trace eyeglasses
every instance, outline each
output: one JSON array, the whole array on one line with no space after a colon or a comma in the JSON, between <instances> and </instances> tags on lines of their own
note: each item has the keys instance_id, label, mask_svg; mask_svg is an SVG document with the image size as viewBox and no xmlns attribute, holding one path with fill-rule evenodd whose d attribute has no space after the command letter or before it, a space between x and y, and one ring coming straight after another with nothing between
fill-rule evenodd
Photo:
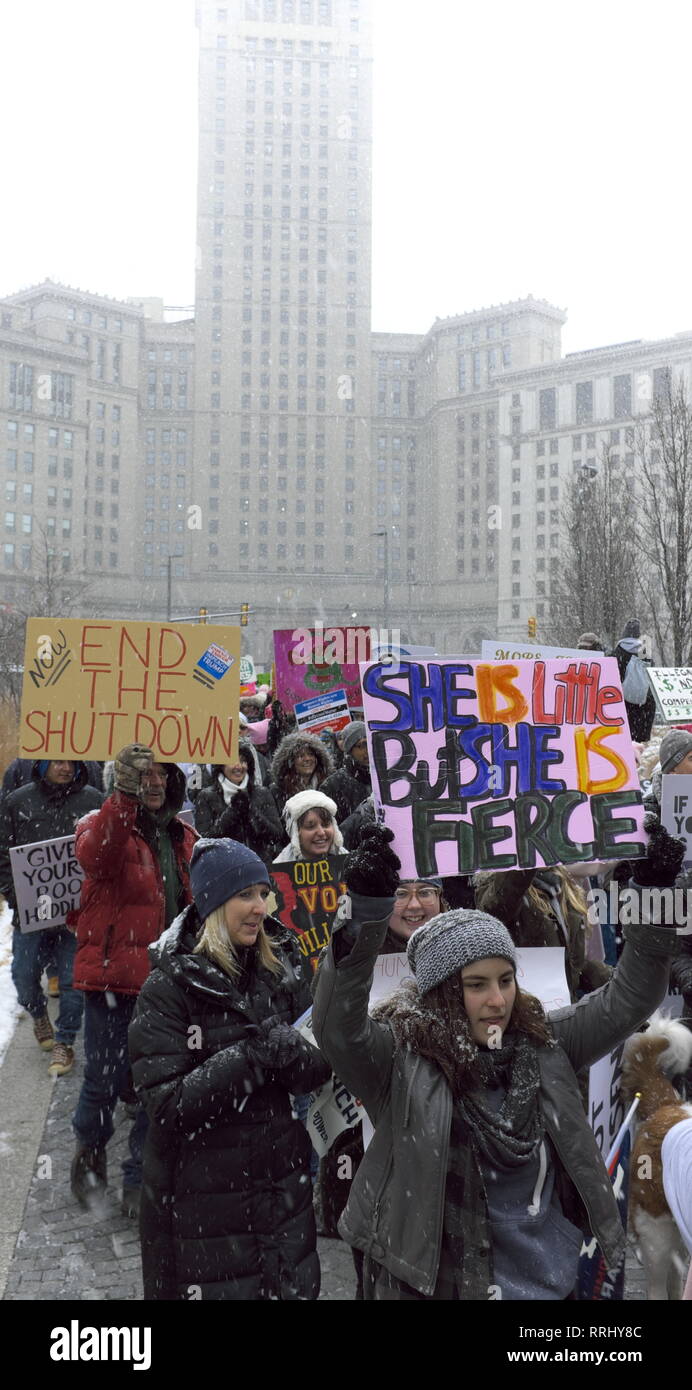
<instances>
[{"instance_id":1,"label":"eyeglasses","mask_svg":"<svg viewBox=\"0 0 692 1390\"><path fill-rule=\"evenodd\" d=\"M402 886L396 889L394 895L395 902L403 902L408 901L414 894L422 902L426 902L431 901L439 896L439 890L431 886L424 886L412 885L410 886Z\"/></svg>"}]
</instances>

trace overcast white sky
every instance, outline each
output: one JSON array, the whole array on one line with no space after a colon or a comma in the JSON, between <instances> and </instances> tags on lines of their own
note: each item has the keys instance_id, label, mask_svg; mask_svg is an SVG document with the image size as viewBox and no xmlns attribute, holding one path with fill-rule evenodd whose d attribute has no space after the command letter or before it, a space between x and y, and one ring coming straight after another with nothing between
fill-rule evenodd
<instances>
[{"instance_id":1,"label":"overcast white sky","mask_svg":"<svg viewBox=\"0 0 692 1390\"><path fill-rule=\"evenodd\" d=\"M439 317L534 293L568 310L565 351L691 329L689 77L692 13L688 0L662 0L654 7L630 0L376 0L373 328L423 332ZM50 276L85 289L117 296L159 294L170 304L191 305L194 293L196 122L196 36L193 0L7 0L0 8L0 50L3 54L0 117L3 139L3 211L0 220L0 295Z\"/></svg>"}]
</instances>

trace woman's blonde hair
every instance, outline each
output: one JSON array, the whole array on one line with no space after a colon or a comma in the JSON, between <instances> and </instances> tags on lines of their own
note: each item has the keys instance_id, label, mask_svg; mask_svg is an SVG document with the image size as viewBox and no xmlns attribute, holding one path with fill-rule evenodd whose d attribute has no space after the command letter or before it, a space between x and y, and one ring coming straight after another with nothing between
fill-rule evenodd
<instances>
[{"instance_id":1,"label":"woman's blonde hair","mask_svg":"<svg viewBox=\"0 0 692 1390\"><path fill-rule=\"evenodd\" d=\"M225 916L225 907L221 906L213 911L205 920L200 936L192 952L203 954L212 960L233 980L242 972L235 947L230 938ZM282 970L281 962L275 953L269 938L262 925L258 934L256 945L260 964L277 976Z\"/></svg>"},{"instance_id":2,"label":"woman's blonde hair","mask_svg":"<svg viewBox=\"0 0 692 1390\"><path fill-rule=\"evenodd\" d=\"M560 893L562 912L566 916L567 907L577 911L584 919L585 931L589 934L592 926L588 911L588 902L585 890L572 879L562 866L556 865L553 869L560 881ZM550 900L542 890L532 883L529 888L526 896L530 904L546 917L551 915Z\"/></svg>"}]
</instances>

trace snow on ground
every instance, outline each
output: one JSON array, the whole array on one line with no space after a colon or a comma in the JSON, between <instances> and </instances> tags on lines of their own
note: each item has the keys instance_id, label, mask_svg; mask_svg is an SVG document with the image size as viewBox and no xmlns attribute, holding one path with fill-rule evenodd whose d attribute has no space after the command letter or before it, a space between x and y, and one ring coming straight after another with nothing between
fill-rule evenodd
<instances>
[{"instance_id":1,"label":"snow on ground","mask_svg":"<svg viewBox=\"0 0 692 1390\"><path fill-rule=\"evenodd\" d=\"M11 974L12 944L12 913L3 899L0 899L0 1065L13 1034L17 1019L21 1012Z\"/></svg>"}]
</instances>

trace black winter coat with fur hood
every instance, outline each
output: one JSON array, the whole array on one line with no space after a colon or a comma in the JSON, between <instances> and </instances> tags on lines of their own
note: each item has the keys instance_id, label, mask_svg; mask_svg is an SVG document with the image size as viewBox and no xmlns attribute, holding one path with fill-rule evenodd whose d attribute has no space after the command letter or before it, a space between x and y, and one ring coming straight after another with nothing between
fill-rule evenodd
<instances>
[{"instance_id":1,"label":"black winter coat with fur hood","mask_svg":"<svg viewBox=\"0 0 692 1390\"><path fill-rule=\"evenodd\" d=\"M308 788L321 788L323 782L335 769L328 750L319 738L308 733L295 732L288 735L281 742L274 755L271 766L273 782L271 789L275 799L279 813L282 814L286 801L299 791L307 788L295 781L295 759L302 748L308 747L316 759L316 769L308 784Z\"/></svg>"},{"instance_id":2,"label":"black winter coat with fur hood","mask_svg":"<svg viewBox=\"0 0 692 1390\"><path fill-rule=\"evenodd\" d=\"M134 1083L151 1119L145 1146L140 1230L145 1300L313 1300L319 1296L319 1269L309 1167L311 1145L304 1126L293 1116L289 1094L306 1094L326 1081L331 1071L316 1049L303 1041L297 1059L278 1071L259 1069L247 1049L261 1021L274 1015L291 1024L310 1006L310 993L291 934L272 918L265 919L265 928L283 967L277 977L260 964L255 947L239 952L243 973L235 982L208 957L192 953L200 928L194 905L182 914L149 951L154 967L141 992L128 1036Z\"/></svg>"}]
</instances>

